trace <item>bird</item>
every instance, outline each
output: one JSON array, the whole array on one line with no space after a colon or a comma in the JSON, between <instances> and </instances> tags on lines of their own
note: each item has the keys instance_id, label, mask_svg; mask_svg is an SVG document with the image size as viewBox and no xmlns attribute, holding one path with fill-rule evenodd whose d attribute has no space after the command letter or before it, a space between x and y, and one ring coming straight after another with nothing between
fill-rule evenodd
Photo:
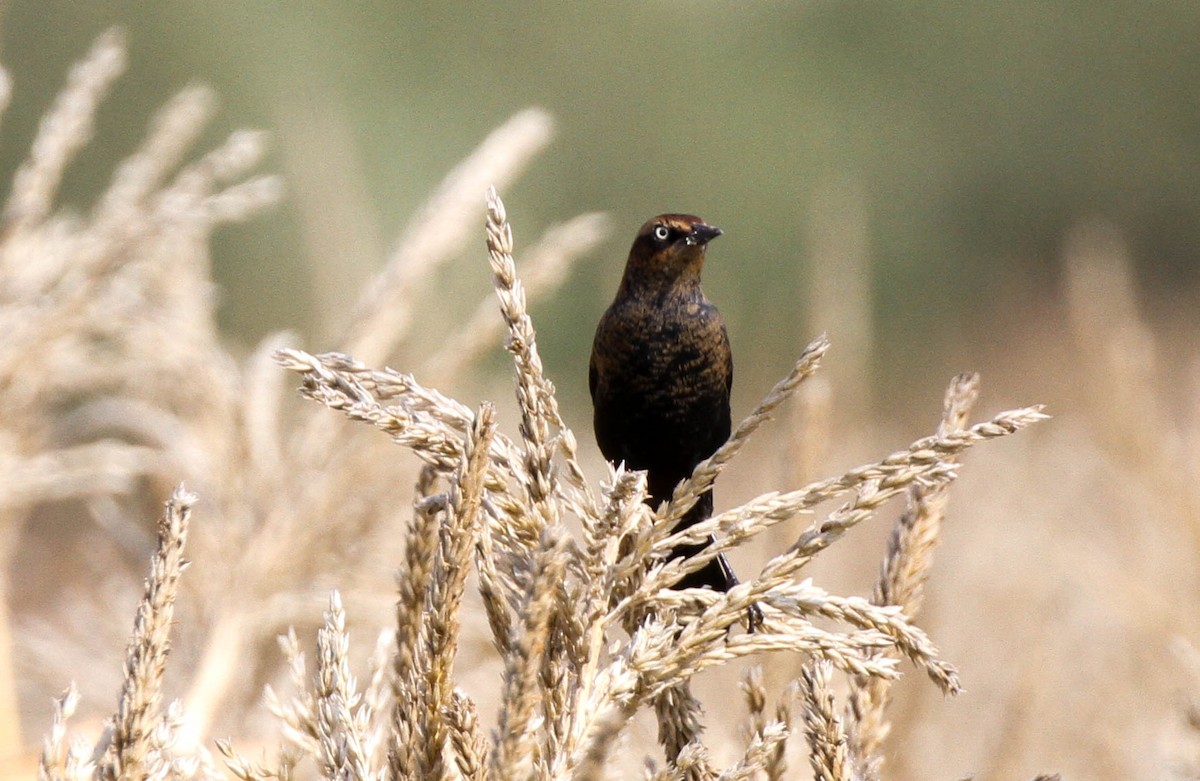
<instances>
[{"instance_id":1,"label":"bird","mask_svg":"<svg viewBox=\"0 0 1200 781\"><path fill-rule=\"evenodd\" d=\"M678 483L691 475L694 468L728 440L731 429L730 396L733 378L733 364L728 334L722 316L701 289L701 275L709 242L724 232L692 214L661 214L643 224L633 242L617 293L597 325L589 366L589 388L593 403L595 437L601 453L610 462L647 473L647 502L652 508L669 499ZM674 588L707 587L724 593L739 582L723 553L678 581ZM714 498L710 487L674 528L686 528L712 516ZM694 556L714 540L711 535L706 542L675 547L669 558ZM761 622L761 611L753 605L748 621L752 632Z\"/></svg>"}]
</instances>

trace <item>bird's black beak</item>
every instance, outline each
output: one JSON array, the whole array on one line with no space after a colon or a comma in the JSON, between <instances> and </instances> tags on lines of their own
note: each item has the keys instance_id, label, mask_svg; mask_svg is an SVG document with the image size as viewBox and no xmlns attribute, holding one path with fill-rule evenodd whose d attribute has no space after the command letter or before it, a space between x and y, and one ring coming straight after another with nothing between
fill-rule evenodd
<instances>
[{"instance_id":1,"label":"bird's black beak","mask_svg":"<svg viewBox=\"0 0 1200 781\"><path fill-rule=\"evenodd\" d=\"M687 244L703 246L713 239L723 234L722 229L702 223L694 225L692 231L686 238Z\"/></svg>"}]
</instances>

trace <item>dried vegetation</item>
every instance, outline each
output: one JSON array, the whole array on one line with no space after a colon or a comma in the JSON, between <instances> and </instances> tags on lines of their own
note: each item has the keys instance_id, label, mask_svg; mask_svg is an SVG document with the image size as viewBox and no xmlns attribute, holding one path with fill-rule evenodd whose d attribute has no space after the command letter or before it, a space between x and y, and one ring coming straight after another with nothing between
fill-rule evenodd
<instances>
[{"instance_id":1,"label":"dried vegetation","mask_svg":"<svg viewBox=\"0 0 1200 781\"><path fill-rule=\"evenodd\" d=\"M681 533L669 530L771 416L817 371L829 344L819 337L718 451L656 511L646 507L644 475L609 466L593 481L543 368L527 299L560 283L569 264L604 235L603 217L587 214L553 229L528 252L527 286L517 274L513 231L500 198L486 184L504 185L549 138L549 120L539 111L522 112L497 131L450 176L400 240L397 252L363 296L340 353L310 354L275 335L240 362L220 343L214 323L206 241L215 225L248 217L278 199L279 181L251 173L262 155L262 136L241 132L191 164L182 162L214 105L204 88L188 88L161 111L140 150L118 167L109 190L84 217L53 209L61 173L90 135L93 111L125 63L120 35L108 32L76 69L43 123L5 209L0 249L0 460L0 554L9 559L20 535L53 511L87 518L88 534L119 540L95 547L96 571L147 542L129 531L143 500L182 480L203 499L179 486L166 504L119 686L117 708L99 727L68 732L81 700L73 686L58 701L36 770L40 778L328 778L599 779L631 771L624 746L650 713L662 751L643 765L649 780L782 778L811 774L829 780L889 778L892 684L907 664L947 695L960 691L959 674L916 623L958 460L973 445L1018 431L1045 417L1038 407L1015 409L969 425L980 382L974 374L952 379L937 432L883 458L792 490L764 493ZM486 243L498 305L481 303L433 359L404 353L413 324L409 304L439 265L456 257L484 214ZM833 594L809 577L813 561L893 499L904 501L871 598ZM470 408L408 374L378 367L393 360L446 384L501 337L515 364L516 420L506 422L490 403ZM737 746L708 741L694 678L745 657L769 659L780 652L801 663L744 674L745 734ZM714 533L718 540L705 557L765 537L773 548L756 572L728 594L669 588L705 559L665 560L674 546ZM8 620L0 620L0 752L16 756L22 744ZM276 677L277 663L259 649L281 633L286 684L267 687L266 702L286 744L269 759L251 759L274 740L250 715L247 692ZM362 604L370 626L385 603L392 614L367 667L352 652L344 596ZM164 693L171 631L187 634L185 659L172 658L177 699ZM472 667L496 669L495 690L481 697L462 684ZM77 606L98 623L118 625L102 590ZM752 602L763 607L765 626L751 635L738 625ZM284 368L299 378L307 406L288 405ZM214 727L247 730L242 738L212 743ZM316 593L330 596L322 621L309 614ZM312 670L299 638L317 630ZM418 468L397 461L397 445L415 455ZM398 565L394 588L383 580Z\"/></svg>"}]
</instances>

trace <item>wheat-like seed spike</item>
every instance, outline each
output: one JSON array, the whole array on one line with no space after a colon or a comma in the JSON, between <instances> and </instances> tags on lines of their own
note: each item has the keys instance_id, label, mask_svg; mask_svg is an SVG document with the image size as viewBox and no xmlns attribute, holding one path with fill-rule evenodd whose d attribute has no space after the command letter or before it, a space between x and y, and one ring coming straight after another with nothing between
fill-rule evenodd
<instances>
[{"instance_id":1,"label":"wheat-like seed spike","mask_svg":"<svg viewBox=\"0 0 1200 781\"><path fill-rule=\"evenodd\" d=\"M551 421L547 415L545 398L552 395L545 379L532 323L526 311L524 289L516 274L513 252L512 228L508 222L503 204L493 188L488 191L487 230L487 243L494 283L502 314L509 330L506 347L513 356L516 367L516 393L522 416L521 431L526 453L526 462L529 478L526 486L532 503L542 523L549 525L557 522L556 503L548 501L556 489L557 475L553 463L553 446L550 440Z\"/></svg>"},{"instance_id":2,"label":"wheat-like seed spike","mask_svg":"<svg viewBox=\"0 0 1200 781\"><path fill-rule=\"evenodd\" d=\"M340 353L327 353L315 356L296 350L282 349L275 357L288 370L304 374L306 383L321 386L345 397L336 401L344 406L370 401L383 402L395 399L414 414L424 414L440 425L464 436L474 421L475 411L466 405L421 384L410 374L389 370L373 371L364 364ZM499 468L521 476L521 458L508 438L498 435L492 440L496 450L492 454Z\"/></svg>"},{"instance_id":3,"label":"wheat-like seed spike","mask_svg":"<svg viewBox=\"0 0 1200 781\"><path fill-rule=\"evenodd\" d=\"M849 511L876 507L914 483L939 483L953 475L953 468L945 460L982 441L1010 434L1048 417L1038 406L1001 413L989 421L940 437L926 437L876 463L858 467L837 478L826 479L786 494L770 493L654 542L654 552L665 557L678 544L696 544L711 534L718 534L718 539L696 556L668 561L657 574L649 576L636 597L641 600L689 572L696 571L714 557L798 513L849 490L857 489L859 494L851 508L832 516L824 523L807 531L791 552L808 551L788 566L794 571L847 530L870 514Z\"/></svg>"},{"instance_id":4,"label":"wheat-like seed spike","mask_svg":"<svg viewBox=\"0 0 1200 781\"><path fill-rule=\"evenodd\" d=\"M687 763L681 763L681 758L689 746L699 745L703 729L700 718L703 709L697 698L692 694L687 680L668 687L654 698L653 705L658 724L658 741L663 747L668 763L684 770L684 778L688 781L703 781L714 778L715 773L704 757L698 757Z\"/></svg>"},{"instance_id":5,"label":"wheat-like seed spike","mask_svg":"<svg viewBox=\"0 0 1200 781\"><path fill-rule=\"evenodd\" d=\"M754 665L746 670L740 685L746 701L749 743L741 759L733 766L720 774L720 778L742 778L764 772L770 781L780 781L784 768L784 754L791 727L791 715L786 693L779 699L774 720L768 722L766 714L767 694L763 681L763 669L761 665Z\"/></svg>"},{"instance_id":6,"label":"wheat-like seed spike","mask_svg":"<svg viewBox=\"0 0 1200 781\"><path fill-rule=\"evenodd\" d=\"M773 722L759 730L753 735L741 759L734 765L717 776L717 781L751 781L767 768L773 757L780 752L790 733L789 726L780 722Z\"/></svg>"},{"instance_id":7,"label":"wheat-like seed spike","mask_svg":"<svg viewBox=\"0 0 1200 781\"><path fill-rule=\"evenodd\" d=\"M772 559L754 582L753 594L746 594L752 600L772 587L786 582L815 556L852 526L869 516L871 511L890 498L904 491L907 485L916 480L944 479L946 466L938 460L914 466L906 464L873 465L872 471L858 472L857 478L861 480L853 508L866 511L847 516L834 513L824 522L810 526L792 547ZM790 495L768 494L718 517L723 522L732 518L736 523L722 526L725 534L699 553L687 559L676 559L657 566L648 573L636 592L623 599L610 613L610 621L638 608L687 572L696 570L711 558L828 497L825 493L832 481L824 481ZM689 530L669 538L691 536ZM713 525L711 519L696 526ZM886 479L889 488L880 488Z\"/></svg>"},{"instance_id":8,"label":"wheat-like seed spike","mask_svg":"<svg viewBox=\"0 0 1200 781\"><path fill-rule=\"evenodd\" d=\"M679 544L694 544L714 533L725 533L731 537L738 532L726 526L739 519L751 519L767 524L761 528L756 527L755 534L773 524L790 518L807 508L828 500L871 480L879 480L885 488L892 488L896 483L909 484L914 478L913 468L924 468L922 474L928 476L932 471L928 467L943 465L965 450L983 441L1012 434L1038 422L1048 419L1041 405L1001 412L990 420L979 423L967 429L926 437L915 441L906 449L895 452L878 462L855 468L838 477L819 481L792 492L766 494L751 502L720 514L677 533L665 536L655 542L655 552L667 553ZM718 545L732 546L726 541L718 540ZM706 555L718 546L711 546Z\"/></svg>"},{"instance_id":9,"label":"wheat-like seed spike","mask_svg":"<svg viewBox=\"0 0 1200 781\"><path fill-rule=\"evenodd\" d=\"M283 178L275 175L260 175L232 185L201 200L196 211L197 216L211 224L218 224L242 222L277 204L283 197L285 190Z\"/></svg>"},{"instance_id":10,"label":"wheat-like seed spike","mask_svg":"<svg viewBox=\"0 0 1200 781\"><path fill-rule=\"evenodd\" d=\"M543 656L539 679L545 732L540 752L538 774L544 778L550 774L554 759L562 754L568 742L570 706L571 697L576 688L576 675L585 653L583 647L584 630L576 612L579 589L569 584L564 576L557 586L549 629L547 648Z\"/></svg>"},{"instance_id":11,"label":"wheat-like seed spike","mask_svg":"<svg viewBox=\"0 0 1200 781\"><path fill-rule=\"evenodd\" d=\"M154 117L149 134L135 153L121 163L114 174L112 181L96 208L97 221L102 223L128 219L145 206L144 202L161 182L167 171L179 161L196 140L214 112L216 98L212 90L202 85L194 85L175 95Z\"/></svg>"},{"instance_id":12,"label":"wheat-like seed spike","mask_svg":"<svg viewBox=\"0 0 1200 781\"><path fill-rule=\"evenodd\" d=\"M138 779L146 776L144 764L149 750L148 741L158 714L163 673L169 648L169 637L180 575L187 564L182 555L187 538L191 509L197 498L180 484L166 504L158 525L158 547L152 559L150 573L135 619L134 630L126 654L124 682L115 717L111 750L96 770L101 777L111 779Z\"/></svg>"},{"instance_id":13,"label":"wheat-like seed spike","mask_svg":"<svg viewBox=\"0 0 1200 781\"><path fill-rule=\"evenodd\" d=\"M571 697L572 703L564 715L569 723L564 744L551 771L551 778L563 778L566 773L566 763L577 751L594 717L592 697L605 642L606 615L617 588L615 577L621 542L638 524L639 517L648 525L650 512L644 503L646 488L644 471L629 472L619 466L613 474L611 483L604 490L604 506L598 523L591 527L585 527L584 584L574 601L576 611L580 617L582 655L575 676L578 682Z\"/></svg>"},{"instance_id":14,"label":"wheat-like seed spike","mask_svg":"<svg viewBox=\"0 0 1200 781\"><path fill-rule=\"evenodd\" d=\"M445 716L449 727L450 745L459 774L464 781L487 781L488 777L487 759L490 749L488 741L480 729L476 707L471 699L461 691L456 690L453 694L451 702L446 706Z\"/></svg>"},{"instance_id":15,"label":"wheat-like seed spike","mask_svg":"<svg viewBox=\"0 0 1200 781\"><path fill-rule=\"evenodd\" d=\"M80 698L77 690L72 683L55 702L50 733L45 736L38 770L38 781L59 781L65 777L63 762L66 751L65 747L67 722L75 712Z\"/></svg>"},{"instance_id":16,"label":"wheat-like seed spike","mask_svg":"<svg viewBox=\"0 0 1200 781\"><path fill-rule=\"evenodd\" d=\"M779 696L776 708L776 723L783 724L789 737L794 729L793 704L798 700L799 682L793 681L787 685ZM787 772L787 739L779 743L767 759L765 770L767 781L783 781Z\"/></svg>"},{"instance_id":17,"label":"wheat-like seed spike","mask_svg":"<svg viewBox=\"0 0 1200 781\"><path fill-rule=\"evenodd\" d=\"M294 630L290 628L287 633L276 638L287 665L290 681L295 694L286 701L279 696L269 684L264 687L264 700L268 710L280 720L285 738L306 754L317 755L321 751L315 699L309 691L305 660Z\"/></svg>"},{"instance_id":18,"label":"wheat-like seed spike","mask_svg":"<svg viewBox=\"0 0 1200 781\"><path fill-rule=\"evenodd\" d=\"M444 719L445 708L450 707L454 692L453 681L454 659L458 649L459 610L481 521L481 504L490 448L496 425L494 408L486 402L480 409L466 443L463 462L450 487L447 517L440 532L437 563L430 589L428 626L423 634L429 646L425 676L425 704L426 738L422 770L428 778L441 779L447 775L442 761L448 737L448 725Z\"/></svg>"},{"instance_id":19,"label":"wheat-like seed spike","mask_svg":"<svg viewBox=\"0 0 1200 781\"><path fill-rule=\"evenodd\" d=\"M11 193L3 214L5 222L27 226L40 222L51 213L54 197L66 167L77 153L90 139L93 131L96 108L114 81L124 70L126 63L126 49L123 32L114 26L98 38L86 58L72 68L65 87L58 96L52 109L43 116L28 160L21 165L15 176Z\"/></svg>"},{"instance_id":20,"label":"wheat-like seed spike","mask_svg":"<svg viewBox=\"0 0 1200 781\"><path fill-rule=\"evenodd\" d=\"M752 435L765 422L771 419L776 409L795 393L803 381L818 370L822 358L830 345L826 336L821 335L807 346L792 370L784 379L777 383L752 412L740 423L727 442L712 455L696 466L690 478L676 486L669 504L662 514L662 528L673 528L695 503L713 484L720 472L737 454Z\"/></svg>"},{"instance_id":21,"label":"wheat-like seed spike","mask_svg":"<svg viewBox=\"0 0 1200 781\"><path fill-rule=\"evenodd\" d=\"M698 591L706 600L711 599L711 603L700 616L688 625L681 637L694 636L695 643L728 629L750 605L765 597L771 590L783 586L816 555L835 541L849 529L874 513L878 506L903 485L895 486L889 491L881 490L874 480L863 486L853 502L830 515L826 521L806 532L792 548L770 560L757 579L738 585L721 595L708 595ZM942 664L922 659L920 663L933 680L946 691L953 692L958 685L952 671ZM730 644L736 643L741 638L735 638ZM685 645L681 643L677 651Z\"/></svg>"},{"instance_id":22,"label":"wheat-like seed spike","mask_svg":"<svg viewBox=\"0 0 1200 781\"><path fill-rule=\"evenodd\" d=\"M383 364L412 324L410 303L418 286L445 261L461 249L472 234L473 219L478 207L478 194L491 184L506 184L514 179L529 161L546 146L552 135L552 118L541 109L527 109L518 113L489 135L475 151L451 172L406 228L386 267L366 289L355 307L351 330L339 342L348 351L371 365Z\"/></svg>"},{"instance_id":23,"label":"wheat-like seed spike","mask_svg":"<svg viewBox=\"0 0 1200 781\"><path fill-rule=\"evenodd\" d=\"M673 769L669 776L675 781L693 781L698 778L713 778L713 773L707 747L702 743L696 741L688 744L681 750L676 761L668 765L667 771Z\"/></svg>"},{"instance_id":24,"label":"wheat-like seed spike","mask_svg":"<svg viewBox=\"0 0 1200 781\"><path fill-rule=\"evenodd\" d=\"M745 671L741 680L740 687L746 700L749 723L749 734L752 735L761 732L766 725L765 713L766 703L766 692L763 686L763 670L761 665L756 664Z\"/></svg>"},{"instance_id":25,"label":"wheat-like seed spike","mask_svg":"<svg viewBox=\"0 0 1200 781\"><path fill-rule=\"evenodd\" d=\"M924 581L932 564L932 552L938 541L946 504L948 483L930 487L915 484L909 490L909 505L893 532L875 595L876 604L900 605L909 616L915 616L920 609ZM938 427L937 436L944 437L963 428L979 392L979 378L977 374L965 374L954 377L946 391L943 415ZM946 460L952 464L956 459L949 455Z\"/></svg>"},{"instance_id":26,"label":"wheat-like seed spike","mask_svg":"<svg viewBox=\"0 0 1200 781\"><path fill-rule=\"evenodd\" d=\"M927 671L932 679L947 693L957 693L960 687L953 667L939 660L937 651L925 633L911 623L907 615L897 606L878 606L860 597L842 597L829 594L813 585L810 578L800 583L780 586L768 592L763 599L764 604L787 614L802 618L815 616L842 621L864 629L874 629L892 638L897 649L917 665Z\"/></svg>"},{"instance_id":27,"label":"wheat-like seed spike","mask_svg":"<svg viewBox=\"0 0 1200 781\"><path fill-rule=\"evenodd\" d=\"M532 322L527 312L524 289L516 274L511 226L508 222L503 203L492 187L487 194L487 243L495 290L509 331L506 347L513 356L516 367L516 394L522 417L520 428L525 452L526 478L524 482L532 512L524 514L531 522L528 536L540 535L543 529L558 528L563 506L587 522L597 516L596 503L577 459L575 439L559 415L552 384L545 378ZM554 682L550 688L542 687L546 694L543 705L551 711L557 706L565 705L566 694L558 690L567 683L565 677L553 671L558 662L552 653L546 657L544 683ZM563 736L550 711L543 714L550 729L544 734L551 745L561 741ZM560 450L567 465L568 487L559 481L554 458L556 450ZM557 610L548 627L575 622L576 616L569 610ZM579 637L583 629L552 633L557 637ZM579 567L573 557L562 565L573 569ZM551 428L558 429L558 437L551 439ZM560 605L566 602L561 595L555 602ZM572 549L568 545L563 548L564 553Z\"/></svg>"},{"instance_id":28,"label":"wheat-like seed spike","mask_svg":"<svg viewBox=\"0 0 1200 781\"><path fill-rule=\"evenodd\" d=\"M669 687L705 669L743 656L772 651L799 651L830 659L836 667L848 672L897 678L895 659L875 659L874 651L893 645L892 639L874 629L839 633L822 630L806 622L793 619L782 624L782 631L772 631L773 622L768 622L766 628L753 634L725 637L724 629L715 629L699 620L690 623L680 630L677 625L648 624L631 639L626 652L630 669L637 674L635 705L653 698ZM615 689L609 692L609 696L627 696L621 690Z\"/></svg>"},{"instance_id":29,"label":"wheat-like seed spike","mask_svg":"<svg viewBox=\"0 0 1200 781\"><path fill-rule=\"evenodd\" d=\"M413 449L417 454L444 474L452 474L461 460L462 444L473 417L472 411L463 405L417 383L411 376L390 371L370 372L360 363L340 354L314 356L299 350L283 349L275 352L275 358L284 368L301 374L303 382L301 393L311 399L343 413L348 417L368 423L390 435L400 444ZM507 437L497 434L492 439L492 456L496 470L489 470L487 487L491 502L498 504L509 501L506 477L510 475L522 480L525 476L523 458L518 449ZM402 403L385 407L381 401L395 398Z\"/></svg>"},{"instance_id":30,"label":"wheat-like seed spike","mask_svg":"<svg viewBox=\"0 0 1200 781\"><path fill-rule=\"evenodd\" d=\"M318 735L321 747L319 758L326 776L351 781L374 781L375 776L370 767L370 758L365 746L363 726L352 711L359 698L349 666L349 638L345 628L345 615L340 596L336 590L331 593L324 626L317 633L318 654L316 700Z\"/></svg>"},{"instance_id":31,"label":"wheat-like seed spike","mask_svg":"<svg viewBox=\"0 0 1200 781\"><path fill-rule=\"evenodd\" d=\"M593 772L597 763L602 763L623 722L628 720L639 705L652 699L667 689L705 669L746 655L771 651L800 651L829 660L848 673L897 677L895 660L879 657L878 651L891 645L894 640L874 630L834 633L819 629L804 621L769 619L765 628L758 633L727 638L724 630L735 618L725 617L707 625L695 621L682 628L677 624L662 624L651 618L637 631L612 664L598 676L597 691L603 699L591 707L590 740L584 744L577 759Z\"/></svg>"},{"instance_id":32,"label":"wheat-like seed spike","mask_svg":"<svg viewBox=\"0 0 1200 781\"><path fill-rule=\"evenodd\" d=\"M461 443L472 423L474 412L461 403L416 382L413 376L388 370L372 372L359 362L337 352L314 357L301 351L284 349L274 355L282 366L303 375L302 394L356 419L363 420L391 435L398 443L408 446L445 474L453 472L461 458ZM526 515L523 503L510 493L508 477L519 483L527 482L523 456L516 444L498 432L493 438L491 457L494 468L489 470L487 479L488 501L492 507L510 518ZM531 528L522 530L530 545L537 540L537 530ZM384 400L396 400L400 405L382 406Z\"/></svg>"},{"instance_id":33,"label":"wheat-like seed spike","mask_svg":"<svg viewBox=\"0 0 1200 781\"><path fill-rule=\"evenodd\" d=\"M880 605L897 605L911 618L919 612L923 598L923 584L932 565L933 551L938 542L947 499L947 484L932 486L914 484L909 490L907 507L894 528L873 600ZM846 713L851 752L855 762L877 777L883 763L880 748L890 729L885 717L891 686L880 678L851 678ZM943 413L937 432L939 437L964 428L979 391L979 375L967 372L952 379L944 396Z\"/></svg>"},{"instance_id":34,"label":"wheat-like seed spike","mask_svg":"<svg viewBox=\"0 0 1200 781\"><path fill-rule=\"evenodd\" d=\"M488 621L494 645L501 658L507 658L515 641L515 631L509 608L502 591L502 579L496 565L497 557L492 531L496 513L485 500L484 506L488 517L482 527L477 539L474 559L478 576L478 587Z\"/></svg>"},{"instance_id":35,"label":"wheat-like seed spike","mask_svg":"<svg viewBox=\"0 0 1200 781\"><path fill-rule=\"evenodd\" d=\"M423 679L424 672L431 663L426 612L430 605L429 594L434 576L437 559L440 508L444 495L427 495L433 486L433 469L425 468L422 473L406 541L404 564L397 576L398 589L396 638L397 648L394 660L392 729L388 744L389 770L391 780L410 778L421 772L424 755L421 749L427 738L423 730L430 693Z\"/></svg>"},{"instance_id":36,"label":"wheat-like seed spike","mask_svg":"<svg viewBox=\"0 0 1200 781\"><path fill-rule=\"evenodd\" d=\"M542 545L535 555L532 586L522 610L520 632L505 661L504 692L499 722L498 739L491 760L491 775L499 781L527 777L536 744L535 737L538 706L538 682L549 639L557 589L564 572L568 538L554 526L546 530Z\"/></svg>"},{"instance_id":37,"label":"wheat-like seed spike","mask_svg":"<svg viewBox=\"0 0 1200 781\"><path fill-rule=\"evenodd\" d=\"M587 213L551 227L527 253L522 280L527 297L536 297L552 292L562 284L576 259L588 253L608 235L611 221L604 213ZM496 347L502 324L495 316L494 294L481 301L467 321L458 331L443 341L442 345L424 364L424 372L443 384L449 383L477 361L484 352Z\"/></svg>"},{"instance_id":38,"label":"wheat-like seed spike","mask_svg":"<svg viewBox=\"0 0 1200 781\"><path fill-rule=\"evenodd\" d=\"M509 331L506 347L513 355L517 370L517 398L522 410L522 434L525 441L530 479L529 487L540 512L556 507L557 503L546 503L544 498L559 491L558 479L552 461L556 449L562 451L571 490L558 494L569 509L587 523L598 515L597 504L578 461L576 439L559 414L553 385L546 379L537 347L534 327L527 313L524 286L516 275L511 227L507 220L503 203L492 186L487 192L487 242L494 284ZM550 439L551 425L560 432L554 440ZM553 514L545 519L547 523L557 522Z\"/></svg>"},{"instance_id":39,"label":"wheat-like seed spike","mask_svg":"<svg viewBox=\"0 0 1200 781\"><path fill-rule=\"evenodd\" d=\"M267 151L267 134L263 131L240 129L232 132L221 145L204 154L199 160L184 167L174 178L171 183L158 194L156 208L163 214L177 217L191 213L204 198L210 195L221 185L232 181L245 174L261 161Z\"/></svg>"},{"instance_id":40,"label":"wheat-like seed spike","mask_svg":"<svg viewBox=\"0 0 1200 781\"><path fill-rule=\"evenodd\" d=\"M847 740L841 723L836 714L832 692L829 687L830 668L826 662L817 661L804 666L801 673L802 712L804 731L810 747L810 762L813 769L815 781L854 781L847 755Z\"/></svg>"}]
</instances>

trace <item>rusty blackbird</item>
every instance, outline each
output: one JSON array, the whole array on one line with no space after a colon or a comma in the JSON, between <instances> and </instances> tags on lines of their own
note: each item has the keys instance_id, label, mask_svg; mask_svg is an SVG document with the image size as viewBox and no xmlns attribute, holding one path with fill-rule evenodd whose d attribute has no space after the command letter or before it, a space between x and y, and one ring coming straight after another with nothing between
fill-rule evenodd
<instances>
[{"instance_id":1,"label":"rusty blackbird","mask_svg":"<svg viewBox=\"0 0 1200 781\"><path fill-rule=\"evenodd\" d=\"M616 297L602 317L596 330L589 370L589 386L594 406L594 431L601 452L609 461L647 472L649 503L652 507L670 498L675 486L728 439L731 429L730 396L732 381L732 359L728 336L721 315L700 289L700 280L707 244L723 231L690 214L663 214L643 224L634 240ZM739 583L723 554L678 581L676 588L707 587L723 592ZM690 526L712 516L713 500L711 488L681 520L677 528ZM673 550L672 558L696 555L713 539ZM762 620L757 606L750 613L751 630Z\"/></svg>"}]
</instances>

